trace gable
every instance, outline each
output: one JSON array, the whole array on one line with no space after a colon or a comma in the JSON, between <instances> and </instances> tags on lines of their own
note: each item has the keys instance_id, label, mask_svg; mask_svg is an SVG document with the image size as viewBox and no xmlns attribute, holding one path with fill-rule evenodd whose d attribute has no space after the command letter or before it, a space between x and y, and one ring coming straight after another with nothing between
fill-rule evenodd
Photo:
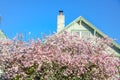
<instances>
[{"instance_id":1,"label":"gable","mask_svg":"<svg viewBox=\"0 0 120 80\"><path fill-rule=\"evenodd\" d=\"M84 18L81 16L79 17L69 24L61 31L58 33L63 33L61 32L67 31L72 33L76 33L80 35L80 37L85 36L85 34L88 36L92 36L90 37L94 36L101 37L105 37L106 35L98 29L92 24ZM117 43L113 41L112 44L113 42L113 46L109 49L113 49L112 52L116 52L116 53L120 54L120 47Z\"/></svg>"}]
</instances>

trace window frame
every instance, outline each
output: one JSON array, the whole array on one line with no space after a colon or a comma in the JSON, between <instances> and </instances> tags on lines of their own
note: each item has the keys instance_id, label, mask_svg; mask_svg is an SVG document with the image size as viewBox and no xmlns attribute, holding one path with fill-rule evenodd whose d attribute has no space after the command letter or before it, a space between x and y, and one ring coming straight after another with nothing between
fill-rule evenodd
<instances>
[{"instance_id":1,"label":"window frame","mask_svg":"<svg viewBox=\"0 0 120 80\"><path fill-rule=\"evenodd\" d=\"M74 34L75 32L79 33L80 38L82 38L82 32L88 32L88 36L90 37L90 32L87 30L71 30L71 33Z\"/></svg>"}]
</instances>

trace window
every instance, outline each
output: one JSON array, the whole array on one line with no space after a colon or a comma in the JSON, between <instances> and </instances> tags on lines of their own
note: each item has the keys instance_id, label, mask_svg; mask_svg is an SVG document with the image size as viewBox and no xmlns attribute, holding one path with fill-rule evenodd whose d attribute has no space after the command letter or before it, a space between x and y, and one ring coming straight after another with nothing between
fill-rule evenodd
<instances>
[{"instance_id":1,"label":"window","mask_svg":"<svg viewBox=\"0 0 120 80\"><path fill-rule=\"evenodd\" d=\"M89 31L81 31L81 38L86 40L87 39L91 36L90 35Z\"/></svg>"},{"instance_id":2,"label":"window","mask_svg":"<svg viewBox=\"0 0 120 80\"><path fill-rule=\"evenodd\" d=\"M73 29L72 34L75 34L80 35L80 31L74 30Z\"/></svg>"},{"instance_id":3,"label":"window","mask_svg":"<svg viewBox=\"0 0 120 80\"><path fill-rule=\"evenodd\" d=\"M86 30L72 30L72 34L78 34L81 38L86 40L87 38L88 40L90 36L90 32Z\"/></svg>"}]
</instances>

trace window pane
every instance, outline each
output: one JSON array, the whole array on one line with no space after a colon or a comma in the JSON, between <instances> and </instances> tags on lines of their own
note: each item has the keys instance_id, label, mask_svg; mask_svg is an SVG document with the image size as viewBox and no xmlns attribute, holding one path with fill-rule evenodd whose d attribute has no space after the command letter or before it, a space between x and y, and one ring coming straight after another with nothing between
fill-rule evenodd
<instances>
[{"instance_id":1,"label":"window pane","mask_svg":"<svg viewBox=\"0 0 120 80\"><path fill-rule=\"evenodd\" d=\"M86 39L88 39L90 37L90 33L87 31L81 31L81 38Z\"/></svg>"},{"instance_id":2,"label":"window pane","mask_svg":"<svg viewBox=\"0 0 120 80\"><path fill-rule=\"evenodd\" d=\"M80 31L72 31L72 34L75 34L80 35Z\"/></svg>"}]
</instances>

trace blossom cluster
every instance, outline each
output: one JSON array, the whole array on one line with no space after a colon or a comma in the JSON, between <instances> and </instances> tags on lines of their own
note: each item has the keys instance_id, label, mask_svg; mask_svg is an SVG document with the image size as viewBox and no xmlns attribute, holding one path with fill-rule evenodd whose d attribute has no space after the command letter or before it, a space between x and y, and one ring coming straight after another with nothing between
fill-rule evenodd
<instances>
[{"instance_id":1,"label":"blossom cluster","mask_svg":"<svg viewBox=\"0 0 120 80\"><path fill-rule=\"evenodd\" d=\"M33 80L33 79L38 80L49 80L47 79L54 80L63 80L61 79L68 80L74 80L72 79L79 80L103 80L107 79L112 80L117 76L115 75L120 75L119 69L120 63L120 59L115 57L115 55L108 53L106 49L107 49L108 46L112 46L110 39L106 38L91 38L87 41L82 39L77 35L65 32L63 33L54 35L47 38L44 42L41 40L30 41L26 42L19 40L12 40L0 41L0 66L1 68L4 72L4 78L10 80L10 79L15 80L24 80L28 79Z\"/></svg>"}]
</instances>

